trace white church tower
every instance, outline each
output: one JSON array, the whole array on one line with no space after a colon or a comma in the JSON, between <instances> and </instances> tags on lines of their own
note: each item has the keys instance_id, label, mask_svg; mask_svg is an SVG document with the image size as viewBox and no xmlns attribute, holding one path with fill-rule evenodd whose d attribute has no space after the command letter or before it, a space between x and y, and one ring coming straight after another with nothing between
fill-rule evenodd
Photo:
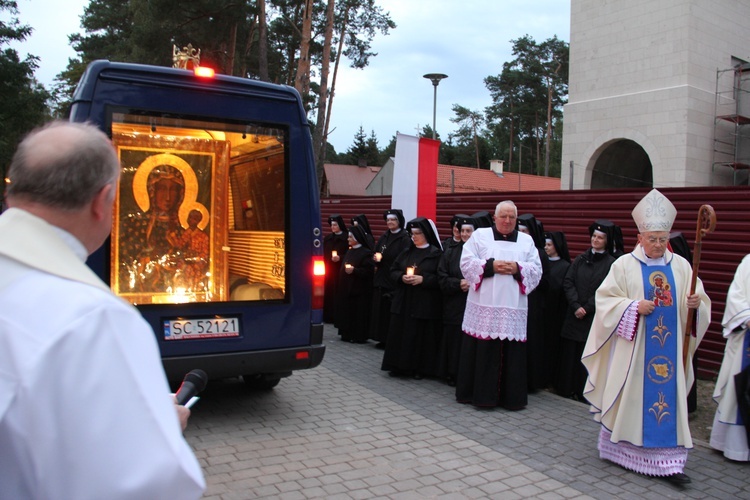
<instances>
[{"instance_id":1,"label":"white church tower","mask_svg":"<svg viewBox=\"0 0 750 500\"><path fill-rule=\"evenodd\" d=\"M571 0L569 99L564 108L562 168L562 188L675 187L747 184L750 162L750 0Z\"/></svg>"}]
</instances>

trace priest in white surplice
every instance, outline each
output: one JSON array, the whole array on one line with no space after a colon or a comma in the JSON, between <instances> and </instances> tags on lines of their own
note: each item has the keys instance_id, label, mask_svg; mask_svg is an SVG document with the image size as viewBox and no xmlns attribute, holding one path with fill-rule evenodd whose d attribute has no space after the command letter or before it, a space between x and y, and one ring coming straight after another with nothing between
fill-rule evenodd
<instances>
[{"instance_id":1,"label":"priest in white surplice","mask_svg":"<svg viewBox=\"0 0 750 500\"><path fill-rule=\"evenodd\" d=\"M683 361L684 330L689 312L698 309L690 349L691 357L705 333L710 319L710 302L699 279L695 294L690 295L691 265L683 258L669 251L667 245L676 210L672 203L655 188L639 202L632 214L639 231L638 244L634 250L616 260L596 294L596 315L581 359L589 374L583 396L590 402L595 420L601 423L598 447L602 458L639 473L663 477L675 484L684 484L691 481L683 471L689 449L692 445L687 412L687 390L693 383L692 363L687 362L687 374Z\"/></svg>"},{"instance_id":2,"label":"priest in white surplice","mask_svg":"<svg viewBox=\"0 0 750 500\"><path fill-rule=\"evenodd\" d=\"M712 447L723 452L726 458L737 461L750 461L750 450L746 428L749 422L744 422L739 414L737 396L735 390L735 375L750 367L750 337L747 332L750 321L750 255L746 255L739 265L728 291L725 310L722 321L723 335L726 339L725 351L713 396L718 405L713 422L710 441Z\"/></svg>"},{"instance_id":3,"label":"priest in white surplice","mask_svg":"<svg viewBox=\"0 0 750 500\"><path fill-rule=\"evenodd\" d=\"M477 229L463 247L460 266L464 277L470 284L462 326L463 333L456 387L456 400L461 403L469 403L479 407L501 406L510 410L522 410L527 404L526 332L528 308L528 296L538 285L543 274L538 251L531 236L516 230L517 208L512 201L503 201L496 206L494 227Z\"/></svg>"},{"instance_id":4,"label":"priest in white surplice","mask_svg":"<svg viewBox=\"0 0 750 500\"><path fill-rule=\"evenodd\" d=\"M6 193L9 209L0 216L0 419L0 499L188 499L201 497L205 484L199 464L181 433L190 411L174 405L162 367L154 333L135 308L118 299L84 262L109 236L119 163L108 137L92 125L56 122L31 134L20 145L7 173L10 183Z\"/></svg>"}]
</instances>

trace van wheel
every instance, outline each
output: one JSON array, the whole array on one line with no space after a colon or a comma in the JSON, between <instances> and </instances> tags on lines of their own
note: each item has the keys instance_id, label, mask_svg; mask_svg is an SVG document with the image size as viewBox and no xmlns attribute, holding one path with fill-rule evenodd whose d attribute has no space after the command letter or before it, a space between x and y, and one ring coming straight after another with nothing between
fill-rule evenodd
<instances>
[{"instance_id":1,"label":"van wheel","mask_svg":"<svg viewBox=\"0 0 750 500\"><path fill-rule=\"evenodd\" d=\"M279 384L281 377L269 376L261 374L253 374L251 375L243 375L244 382L247 387L252 390L266 391L272 389Z\"/></svg>"}]
</instances>

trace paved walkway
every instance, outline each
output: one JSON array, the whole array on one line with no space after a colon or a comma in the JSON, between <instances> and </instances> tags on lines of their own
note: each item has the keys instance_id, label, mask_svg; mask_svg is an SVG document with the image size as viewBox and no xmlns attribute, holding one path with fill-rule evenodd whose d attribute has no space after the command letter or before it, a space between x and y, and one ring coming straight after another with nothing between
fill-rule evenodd
<instances>
[{"instance_id":1,"label":"paved walkway","mask_svg":"<svg viewBox=\"0 0 750 500\"><path fill-rule=\"evenodd\" d=\"M683 489L663 481L637 475L599 459L596 444L598 428L585 405L544 392L530 395L527 410L512 413L501 409L481 410L454 402L453 388L434 380L393 379L379 369L382 353L373 344L359 345L340 342L333 327L325 325L326 356L321 367L297 373L266 393L249 393L239 381L212 382L193 412L187 436L201 462L208 484L206 498L237 499L265 498L294 499L318 498L335 499L391 498L396 499L532 498L551 499L576 498L743 498L750 499L750 465L730 462L701 442L691 451L685 471L694 481Z\"/></svg>"}]
</instances>

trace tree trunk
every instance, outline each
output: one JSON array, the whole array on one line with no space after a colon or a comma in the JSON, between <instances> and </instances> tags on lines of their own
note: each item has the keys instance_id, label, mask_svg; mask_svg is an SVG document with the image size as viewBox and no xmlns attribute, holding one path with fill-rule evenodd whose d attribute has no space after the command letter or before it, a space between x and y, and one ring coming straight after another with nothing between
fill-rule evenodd
<instances>
[{"instance_id":1,"label":"tree trunk","mask_svg":"<svg viewBox=\"0 0 750 500\"><path fill-rule=\"evenodd\" d=\"M296 60L297 49L293 44L289 44L286 48L286 59L289 65L285 70L286 73L285 82L277 82L296 87L295 75L297 71L297 67L295 64ZM300 18L303 14L304 4L297 4L295 7L293 19L287 19L291 27L301 38L302 36L296 25L296 20Z\"/></svg>"},{"instance_id":2,"label":"tree trunk","mask_svg":"<svg viewBox=\"0 0 750 500\"><path fill-rule=\"evenodd\" d=\"M326 26L324 39L323 56L321 65L320 86L316 124L313 136L313 144L316 160L319 188L322 184L322 167L326 158L326 147L327 131L325 127L326 123L326 116L328 101L328 77L330 70L330 61L333 32L335 0L328 0L326 15Z\"/></svg>"},{"instance_id":3,"label":"tree trunk","mask_svg":"<svg viewBox=\"0 0 750 500\"><path fill-rule=\"evenodd\" d=\"M302 27L300 46L300 53L294 85L296 89L304 99L308 94L310 86L310 69L311 65L310 56L310 47L312 36L313 0L305 0Z\"/></svg>"},{"instance_id":4,"label":"tree trunk","mask_svg":"<svg viewBox=\"0 0 750 500\"><path fill-rule=\"evenodd\" d=\"M232 75L234 76L234 66L236 54L237 36L238 28L237 23L234 23L231 28L230 33L230 38L229 45L227 53L227 59L225 63L225 74Z\"/></svg>"},{"instance_id":5,"label":"tree trunk","mask_svg":"<svg viewBox=\"0 0 750 500\"><path fill-rule=\"evenodd\" d=\"M253 19L251 22L250 29L248 30L248 34L245 41L239 68L238 73L239 76L245 78L248 76L248 67L247 60L252 48L252 43L257 25L257 20Z\"/></svg>"},{"instance_id":6,"label":"tree trunk","mask_svg":"<svg viewBox=\"0 0 750 500\"><path fill-rule=\"evenodd\" d=\"M327 142L327 136L329 132L331 112L333 99L335 95L335 85L339 66L343 50L343 43L346 33L348 25L349 13L349 9L347 8L342 21L341 29L339 35L339 40L337 53L337 57L334 64L334 70L329 93L327 111L324 130L325 129L324 142Z\"/></svg>"},{"instance_id":7,"label":"tree trunk","mask_svg":"<svg viewBox=\"0 0 750 500\"><path fill-rule=\"evenodd\" d=\"M535 111L535 122L534 131L536 151L536 160L532 159L532 172L534 175L538 175L538 161L540 157L541 149L540 139L539 132L539 115L538 111Z\"/></svg>"},{"instance_id":8,"label":"tree trunk","mask_svg":"<svg viewBox=\"0 0 750 500\"><path fill-rule=\"evenodd\" d=\"M551 130L552 93L550 79L548 75L547 77L548 94L547 113L546 141L545 144L545 166L544 175L549 176L550 152Z\"/></svg>"},{"instance_id":9,"label":"tree trunk","mask_svg":"<svg viewBox=\"0 0 750 500\"><path fill-rule=\"evenodd\" d=\"M549 176L550 155L551 145L551 138L552 128L551 124L552 114L552 80L548 74L546 77L547 81L548 93L547 118L546 140L545 149L545 176ZM554 74L557 75L562 65L559 62Z\"/></svg>"},{"instance_id":10,"label":"tree trunk","mask_svg":"<svg viewBox=\"0 0 750 500\"><path fill-rule=\"evenodd\" d=\"M514 132L513 109L513 102L511 99L510 106L511 104L510 122L509 145L509 157L508 164L509 172L512 165L513 157L513 136ZM521 172L521 167L519 162L519 176Z\"/></svg>"},{"instance_id":11,"label":"tree trunk","mask_svg":"<svg viewBox=\"0 0 750 500\"><path fill-rule=\"evenodd\" d=\"M476 119L472 119L473 134L474 140L476 160L476 165L477 169L482 168L480 167L479 152L479 148L477 130L477 124Z\"/></svg>"},{"instance_id":12,"label":"tree trunk","mask_svg":"<svg viewBox=\"0 0 750 500\"><path fill-rule=\"evenodd\" d=\"M258 56L259 64L258 73L260 80L266 82L270 81L268 69L268 31L266 15L266 0L258 0L258 21L259 27ZM249 43L252 39L250 36Z\"/></svg>"}]
</instances>

